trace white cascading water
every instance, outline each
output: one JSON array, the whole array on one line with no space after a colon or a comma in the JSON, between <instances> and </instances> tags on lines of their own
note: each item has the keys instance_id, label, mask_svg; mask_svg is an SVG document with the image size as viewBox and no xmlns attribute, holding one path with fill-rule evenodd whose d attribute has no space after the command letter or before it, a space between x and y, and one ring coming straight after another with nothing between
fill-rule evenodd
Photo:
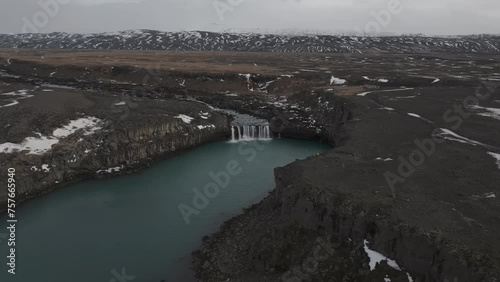
<instances>
[{"instance_id":1,"label":"white cascading water","mask_svg":"<svg viewBox=\"0 0 500 282\"><path fill-rule=\"evenodd\" d=\"M248 126L232 126L231 130L232 134L231 142L243 141L260 140L270 140L271 138L270 128L266 125L262 126L252 126L246 125Z\"/></svg>"}]
</instances>

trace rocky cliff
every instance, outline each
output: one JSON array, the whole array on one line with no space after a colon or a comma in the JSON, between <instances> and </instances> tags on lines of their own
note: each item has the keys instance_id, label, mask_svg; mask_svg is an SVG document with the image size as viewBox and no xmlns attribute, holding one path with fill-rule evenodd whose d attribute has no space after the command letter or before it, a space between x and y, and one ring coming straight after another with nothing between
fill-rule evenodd
<instances>
[{"instance_id":1,"label":"rocky cliff","mask_svg":"<svg viewBox=\"0 0 500 282\"><path fill-rule=\"evenodd\" d=\"M484 232L479 222L490 219L477 218L477 231L471 231L470 218L463 221L442 219L450 213L443 202L451 199L442 192L450 185L466 194L463 187L442 181L442 175L438 176L441 186L434 186L435 197L444 199L424 198L403 190L396 199L391 197L389 189L379 179L387 168L383 160L375 160L374 154L388 154L383 148L395 140L384 136L387 125L399 129L402 135L419 132L426 125L418 125L410 129L400 128L402 122L384 116L384 123L379 118L383 113L371 103L358 98L350 98L351 105L344 109L345 100L330 101L331 108L344 108L336 118L329 116L327 120L331 123L327 135L336 149L322 155L295 162L275 171L276 189L260 203L249 208L241 215L226 222L217 233L204 238L201 248L193 253L195 269L201 281L381 281L386 278L392 281L496 281L500 274L498 255L494 247L488 250L466 238L465 232ZM493 233L484 233L485 245L497 245ZM491 175L498 178L498 173L491 169ZM344 132L340 139L337 132ZM433 170L422 173L433 174Z\"/></svg>"},{"instance_id":2,"label":"rocky cliff","mask_svg":"<svg viewBox=\"0 0 500 282\"><path fill-rule=\"evenodd\" d=\"M5 172L10 167L16 168L17 198L18 204L26 200L46 193L58 187L88 178L102 177L124 173L129 173L150 165L156 161L204 143L227 138L230 133L230 120L228 116L213 111L201 103L173 100L152 101L137 99L130 100L126 97L117 98L108 94L103 96L93 93L83 92L86 99L90 100L94 104L84 109L78 109L80 117L84 113L100 119L99 129L92 133L80 130L63 138L48 151L42 154L31 154L26 151L7 153L1 153L0 169ZM6 108L1 114L5 116L6 132L3 141L19 143L34 131L46 132L48 134L73 119L74 113L65 112L61 113L48 111L42 114L27 115L23 123L15 123L15 117L6 111L13 109ZM61 99L76 99L78 93L83 93L75 90L49 92L54 102ZM6 207L6 194L4 189L0 195L0 204L2 210ZM42 119L46 124L39 124L35 121ZM183 119L179 116L181 112L187 116ZM124 98L128 102L120 102ZM26 105L26 110L32 108Z\"/></svg>"}]
</instances>

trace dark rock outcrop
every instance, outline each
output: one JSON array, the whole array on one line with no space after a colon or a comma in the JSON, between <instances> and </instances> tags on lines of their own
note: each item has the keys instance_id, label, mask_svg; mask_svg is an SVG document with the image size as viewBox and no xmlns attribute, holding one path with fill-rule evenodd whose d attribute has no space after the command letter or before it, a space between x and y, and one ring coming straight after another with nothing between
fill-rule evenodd
<instances>
[{"instance_id":1,"label":"dark rock outcrop","mask_svg":"<svg viewBox=\"0 0 500 282\"><path fill-rule=\"evenodd\" d=\"M31 155L24 152L1 154L0 168L5 171L10 167L16 168L17 194L16 202L19 204L28 199L47 193L56 188L88 178L102 177L132 172L150 165L159 160L193 147L212 141L226 139L230 133L229 117L211 110L207 107L199 103L174 100L169 100L158 102L138 102L136 109L129 109L130 112L126 119L120 120L119 115L106 113L111 108L93 109L98 117L103 117L103 128L90 135L85 135L83 131L77 132L63 139L49 151L41 155ZM184 113L192 112L195 119L192 123L187 123L180 119L172 117L176 109ZM7 200L6 189L0 193L0 212L7 206ZM197 116L200 111L206 113L205 118L201 119ZM114 102L101 103L105 105Z\"/></svg>"},{"instance_id":2,"label":"dark rock outcrop","mask_svg":"<svg viewBox=\"0 0 500 282\"><path fill-rule=\"evenodd\" d=\"M499 262L494 251L477 250L473 243L467 242L446 228L436 225L433 218L426 217L424 221L414 219L416 215L405 213L420 210L422 215L441 217L440 213L449 213L442 201L426 199L420 207L419 196L413 195L413 200L391 198L389 194L379 190L378 177L385 171L381 163L367 160L367 155L374 154L368 150L380 150L372 144L365 148L363 144L378 141L374 135L370 135L373 140L358 139L371 133L349 117L353 115L370 123L377 122L376 115L382 115L379 109L371 109L373 104L355 98L349 99L356 107L343 107L345 100L330 100L330 107L338 109L326 121L330 122L326 136L336 148L328 153L292 163L275 171L276 189L260 203L250 207L241 215L226 222L217 233L205 238L200 249L193 253L195 269L201 281L382 281L389 274L392 281L409 281L407 276L413 277L414 281L496 281L500 273ZM401 270L388 267L385 260L371 272L364 245L396 261ZM464 230L471 228L468 222L459 227L454 221L451 229ZM411 128L417 133L420 128Z\"/></svg>"}]
</instances>

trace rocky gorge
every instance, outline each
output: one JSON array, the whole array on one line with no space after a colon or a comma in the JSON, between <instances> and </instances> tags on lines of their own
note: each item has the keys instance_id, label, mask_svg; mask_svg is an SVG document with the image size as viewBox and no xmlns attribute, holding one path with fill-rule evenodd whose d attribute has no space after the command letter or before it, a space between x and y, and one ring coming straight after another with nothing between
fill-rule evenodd
<instances>
[{"instance_id":1,"label":"rocky gorge","mask_svg":"<svg viewBox=\"0 0 500 282\"><path fill-rule=\"evenodd\" d=\"M217 109L229 109L267 120L274 136L311 139L326 142L332 146L332 151L275 169L276 188L261 202L246 209L244 213L224 223L219 232L205 237L199 250L193 253L195 270L201 281L382 281L496 281L500 275L500 243L498 238L500 205L497 199L500 176L497 164L485 151L500 147L498 135L498 120L482 116L473 111L456 133L478 141L473 145L442 137L431 154L391 192L384 175L388 171L398 171L402 156L411 155L415 148L414 141L429 138L436 128L451 128L441 117L456 102L474 95L475 88L487 74L494 81L500 71L498 60L489 57L467 58L412 58L399 70L377 69L373 66L395 58L359 57L366 66L363 70L350 70L356 59L337 67L336 74L326 73L321 64L330 64L329 59L296 57L294 62L284 58L280 69L265 64L266 58L259 54L250 56L236 69L224 61L214 66L211 72L188 71L163 66L153 74L139 67L101 67L66 65L57 64L57 73L49 55L36 53L13 59L4 69L18 78L4 77L4 88L19 83L29 84L41 95L56 95L53 101L63 100L64 92L74 94L64 106L72 110L56 114L38 113L24 117L25 123L16 123L17 117L7 108L2 109L2 121L13 126L4 128L1 142L19 142L34 134L25 129L34 125L45 136L69 120L91 115L102 121L100 130L87 135L84 130L68 136L44 155L2 154L2 170L14 163L20 170L24 199L44 193L59 185L89 177L132 171L177 152L213 140L228 138L231 132L231 118ZM494 108L500 91L490 82L491 99L482 106ZM45 91L47 83L70 85L77 89ZM445 67L463 63L469 66L468 74L454 73L458 69ZM43 104L34 97L23 101L27 114L31 103L38 107ZM298 71L314 67L314 72ZM427 70L436 72L430 77ZM197 70L205 68L192 65ZM391 92L381 92L388 87ZM417 65L423 69L415 71Z\"/></svg>"}]
</instances>

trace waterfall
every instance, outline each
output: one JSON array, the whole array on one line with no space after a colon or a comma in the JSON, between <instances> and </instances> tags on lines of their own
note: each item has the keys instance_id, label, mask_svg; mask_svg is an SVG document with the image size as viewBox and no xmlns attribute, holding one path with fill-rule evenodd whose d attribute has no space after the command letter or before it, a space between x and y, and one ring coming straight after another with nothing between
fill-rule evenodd
<instances>
[{"instance_id":1,"label":"waterfall","mask_svg":"<svg viewBox=\"0 0 500 282\"><path fill-rule=\"evenodd\" d=\"M240 141L263 140L271 140L271 133L268 125L257 126L245 125L243 126L232 126L231 131L231 141L234 142Z\"/></svg>"}]
</instances>

